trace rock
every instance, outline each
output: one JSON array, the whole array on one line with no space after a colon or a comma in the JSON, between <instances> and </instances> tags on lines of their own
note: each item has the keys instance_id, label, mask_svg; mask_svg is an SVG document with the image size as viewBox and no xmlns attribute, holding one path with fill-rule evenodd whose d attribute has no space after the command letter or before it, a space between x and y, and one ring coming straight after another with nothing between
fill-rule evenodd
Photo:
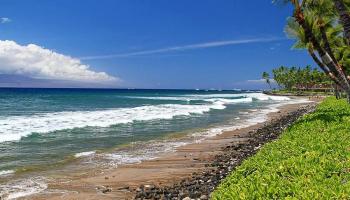
<instances>
[{"instance_id":1,"label":"rock","mask_svg":"<svg viewBox=\"0 0 350 200\"><path fill-rule=\"evenodd\" d=\"M243 138L242 142L233 142L223 148L222 153L215 155L213 159L209 163L205 165L205 169L201 172L192 174L189 178L183 179L179 182L175 183L171 186L166 186L142 185L134 191L136 194L135 199L177 199L190 200L193 198L201 200L205 200L209 199L210 194L223 178L227 176L232 169L236 168L243 160L252 155L266 143L277 138L282 131L304 114L314 110L315 106L311 106L292 112L284 114L278 119L268 122L263 126L257 129L242 134L240 137ZM188 156L194 156L191 152Z\"/></svg>"},{"instance_id":2,"label":"rock","mask_svg":"<svg viewBox=\"0 0 350 200\"><path fill-rule=\"evenodd\" d=\"M131 188L129 186L126 186L118 188L118 190L129 190Z\"/></svg>"},{"instance_id":3,"label":"rock","mask_svg":"<svg viewBox=\"0 0 350 200\"><path fill-rule=\"evenodd\" d=\"M104 194L112 191L110 188L106 188L102 190L102 194L103 192Z\"/></svg>"},{"instance_id":4,"label":"rock","mask_svg":"<svg viewBox=\"0 0 350 200\"><path fill-rule=\"evenodd\" d=\"M201 193L197 191L196 190L191 196L194 198L199 198L201 195ZM198 189L196 188L198 191L199 187Z\"/></svg>"}]
</instances>

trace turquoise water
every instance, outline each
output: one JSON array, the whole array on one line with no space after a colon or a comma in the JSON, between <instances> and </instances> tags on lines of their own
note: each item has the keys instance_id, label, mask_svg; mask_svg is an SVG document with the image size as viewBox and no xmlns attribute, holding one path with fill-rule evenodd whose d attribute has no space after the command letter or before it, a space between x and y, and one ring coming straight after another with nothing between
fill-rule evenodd
<instances>
[{"instance_id":1,"label":"turquoise water","mask_svg":"<svg viewBox=\"0 0 350 200\"><path fill-rule=\"evenodd\" d=\"M238 91L208 91L186 90L123 90L77 89L0 89L0 177L8 177L19 171L24 171L28 169L43 170L61 163L69 158L78 158L107 152L120 146L136 142L146 142L152 140L162 141L170 135L178 133L187 134L194 131L198 131L197 135L202 136L219 134L223 130L217 127L237 127L247 122L252 123L261 121L266 115L266 109L270 106L289 101L288 98L271 97L258 92ZM118 163L129 160L127 156L118 157Z\"/></svg>"}]
</instances>

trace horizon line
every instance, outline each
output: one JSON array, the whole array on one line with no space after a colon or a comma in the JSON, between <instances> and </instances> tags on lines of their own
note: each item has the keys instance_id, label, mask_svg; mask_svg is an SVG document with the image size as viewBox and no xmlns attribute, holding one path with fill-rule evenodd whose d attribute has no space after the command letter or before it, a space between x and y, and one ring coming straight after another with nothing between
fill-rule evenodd
<instances>
[{"instance_id":1,"label":"horizon line","mask_svg":"<svg viewBox=\"0 0 350 200\"><path fill-rule=\"evenodd\" d=\"M8 86L0 86L0 89L88 89L105 90L109 90L107 89L114 90L190 90L209 91L235 91L239 90L244 91L264 91L261 89L242 89L238 88L228 89L224 89L206 88L207 89L201 88L191 88L193 89L187 88L123 88L103 87L30 87L12 86L14 87Z\"/></svg>"}]
</instances>

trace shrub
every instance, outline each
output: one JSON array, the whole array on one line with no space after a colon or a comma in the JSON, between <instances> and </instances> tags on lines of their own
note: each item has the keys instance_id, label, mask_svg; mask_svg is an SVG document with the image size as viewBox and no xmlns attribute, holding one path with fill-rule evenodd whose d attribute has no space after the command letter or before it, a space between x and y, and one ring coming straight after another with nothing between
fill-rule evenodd
<instances>
[{"instance_id":1,"label":"shrub","mask_svg":"<svg viewBox=\"0 0 350 200\"><path fill-rule=\"evenodd\" d=\"M237 167L218 187L212 194L212 199L320 199L350 199L350 106L343 100L338 100L331 97L326 99L318 106L316 111L303 117L293 125L283 132L279 139L265 145L261 149L257 154L243 162L241 166Z\"/></svg>"}]
</instances>

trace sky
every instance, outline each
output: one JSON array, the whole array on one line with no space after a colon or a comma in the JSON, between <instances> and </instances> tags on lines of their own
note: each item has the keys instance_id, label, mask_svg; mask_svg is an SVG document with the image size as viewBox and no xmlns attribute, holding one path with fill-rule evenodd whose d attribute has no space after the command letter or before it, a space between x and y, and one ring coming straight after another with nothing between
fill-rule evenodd
<instances>
[{"instance_id":1,"label":"sky","mask_svg":"<svg viewBox=\"0 0 350 200\"><path fill-rule=\"evenodd\" d=\"M289 66L304 66L309 64L315 66L305 51L290 49L294 41L287 38L283 30L288 16L292 14L292 7L272 4L270 0L175 0L57 0L0 0L0 87L91 87L136 88L199 89L261 89L267 85L261 80L261 73L282 65Z\"/></svg>"}]
</instances>

